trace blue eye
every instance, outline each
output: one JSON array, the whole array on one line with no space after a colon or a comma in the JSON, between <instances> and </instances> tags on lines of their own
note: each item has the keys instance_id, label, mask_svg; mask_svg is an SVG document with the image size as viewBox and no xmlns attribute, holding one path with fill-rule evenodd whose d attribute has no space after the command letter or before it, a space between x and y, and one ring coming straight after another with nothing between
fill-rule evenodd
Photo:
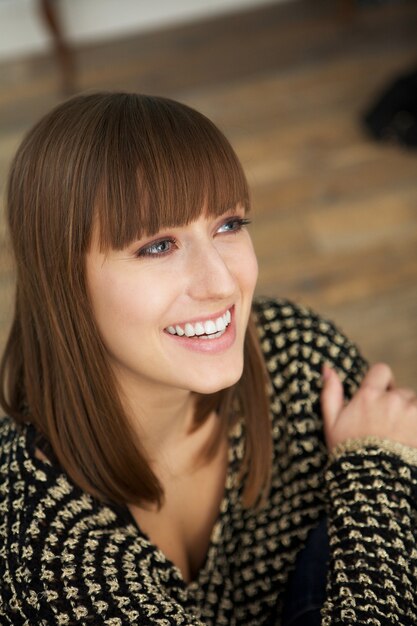
<instances>
[{"instance_id":1,"label":"blue eye","mask_svg":"<svg viewBox=\"0 0 417 626\"><path fill-rule=\"evenodd\" d=\"M251 223L250 219L237 217L232 217L234 218L229 219L219 228L218 232L223 233L237 233L241 231L244 226Z\"/></svg>"},{"instance_id":2,"label":"blue eye","mask_svg":"<svg viewBox=\"0 0 417 626\"><path fill-rule=\"evenodd\" d=\"M137 257L141 257L150 256L158 257L163 256L170 253L173 247L176 243L176 240L172 238L167 238L152 243L140 249L136 254Z\"/></svg>"}]
</instances>

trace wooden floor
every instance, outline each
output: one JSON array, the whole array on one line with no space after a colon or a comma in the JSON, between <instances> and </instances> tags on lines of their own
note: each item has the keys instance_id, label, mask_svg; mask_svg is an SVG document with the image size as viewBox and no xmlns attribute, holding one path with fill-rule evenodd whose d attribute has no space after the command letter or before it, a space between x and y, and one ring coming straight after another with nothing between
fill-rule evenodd
<instances>
[{"instance_id":1,"label":"wooden floor","mask_svg":"<svg viewBox=\"0 0 417 626\"><path fill-rule=\"evenodd\" d=\"M124 89L172 96L205 112L227 133L241 158L252 186L254 210L252 232L260 263L259 293L286 296L311 306L333 319L358 343L369 360L385 360L391 363L401 384L417 387L417 151L409 152L395 146L379 145L367 139L360 126L360 113L391 77L417 63L417 2L403 0L358 9L351 20L344 18L336 0L302 0L285 5L281 4L98 45L81 47L76 50L79 89ZM8 163L22 136L34 121L59 100L57 71L51 58L44 57L0 65L0 179L3 192ZM0 226L0 347L4 343L12 309L13 274L3 222Z\"/></svg>"}]
</instances>

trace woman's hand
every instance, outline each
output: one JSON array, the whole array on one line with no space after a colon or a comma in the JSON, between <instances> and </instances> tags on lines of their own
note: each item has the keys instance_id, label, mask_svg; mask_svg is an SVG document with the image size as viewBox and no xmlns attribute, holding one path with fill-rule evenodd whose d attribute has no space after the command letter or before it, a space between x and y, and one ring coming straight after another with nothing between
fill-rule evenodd
<instances>
[{"instance_id":1,"label":"woman's hand","mask_svg":"<svg viewBox=\"0 0 417 626\"><path fill-rule=\"evenodd\" d=\"M324 384L321 396L321 403L324 422L324 432L327 446L330 451L339 444L349 439L356 439L371 436L387 439L417 448L417 395L410 389L396 387L391 369L385 364L376 364L369 370L356 394L349 403L345 403L342 384L336 372L326 365L323 368L323 374Z\"/></svg>"}]
</instances>

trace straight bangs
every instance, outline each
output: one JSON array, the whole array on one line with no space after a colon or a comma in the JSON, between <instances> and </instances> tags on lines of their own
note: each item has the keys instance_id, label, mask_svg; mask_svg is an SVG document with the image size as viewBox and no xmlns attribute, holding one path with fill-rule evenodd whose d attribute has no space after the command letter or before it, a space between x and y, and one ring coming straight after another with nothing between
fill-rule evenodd
<instances>
[{"instance_id":1,"label":"straight bangs","mask_svg":"<svg viewBox=\"0 0 417 626\"><path fill-rule=\"evenodd\" d=\"M203 115L182 104L167 99L130 95L115 102L107 118L101 143L106 152L95 211L95 220L99 226L98 235L101 250L120 249L145 236L151 236L164 228L183 226L198 218L203 213L210 216L219 216L228 211L233 211L238 204L249 211L249 192L244 172L234 151L224 135Z\"/></svg>"}]
</instances>

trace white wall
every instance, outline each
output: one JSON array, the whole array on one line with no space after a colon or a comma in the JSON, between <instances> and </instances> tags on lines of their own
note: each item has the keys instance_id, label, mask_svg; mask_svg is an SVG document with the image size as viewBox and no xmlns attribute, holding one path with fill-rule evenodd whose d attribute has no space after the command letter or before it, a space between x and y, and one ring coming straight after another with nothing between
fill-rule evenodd
<instances>
[{"instance_id":1,"label":"white wall","mask_svg":"<svg viewBox=\"0 0 417 626\"><path fill-rule=\"evenodd\" d=\"M58 6L63 16L68 40L75 42L95 41L141 31L169 24L188 21L197 18L258 5L289 1L287 0L59 0ZM39 16L36 0L0 0L0 60L13 58L30 53L46 50L49 44L49 37Z\"/></svg>"}]
</instances>

